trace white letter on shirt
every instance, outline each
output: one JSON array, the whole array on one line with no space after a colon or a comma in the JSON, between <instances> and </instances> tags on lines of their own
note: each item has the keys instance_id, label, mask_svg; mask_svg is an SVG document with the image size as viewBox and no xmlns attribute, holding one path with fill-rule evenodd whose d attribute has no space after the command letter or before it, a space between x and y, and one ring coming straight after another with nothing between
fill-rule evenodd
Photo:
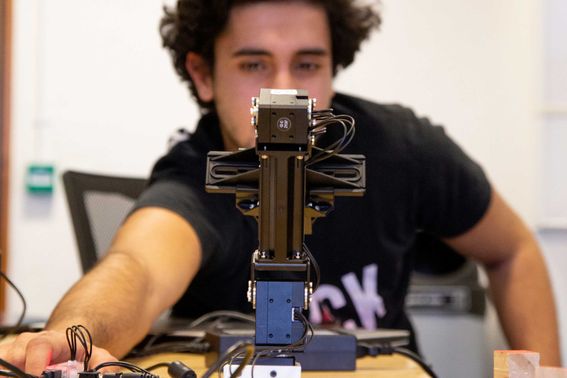
<instances>
[{"instance_id":1,"label":"white letter on shirt","mask_svg":"<svg viewBox=\"0 0 567 378\"><path fill-rule=\"evenodd\" d=\"M376 329L376 321L375 314L382 318L386 313L386 311L382 297L378 294L377 287L377 281L378 267L375 263L364 267L363 272L362 289L360 286L355 274L350 272L342 277L343 285L350 296L355 307L363 327L367 329Z\"/></svg>"},{"instance_id":2,"label":"white letter on shirt","mask_svg":"<svg viewBox=\"0 0 567 378\"><path fill-rule=\"evenodd\" d=\"M321 324L322 320L322 317L320 305L324 300L329 300L333 308L336 309L340 308L346 305L346 301L341 291L335 286L326 284L320 285L312 296L312 302L310 306L310 321L315 324Z\"/></svg>"}]
</instances>

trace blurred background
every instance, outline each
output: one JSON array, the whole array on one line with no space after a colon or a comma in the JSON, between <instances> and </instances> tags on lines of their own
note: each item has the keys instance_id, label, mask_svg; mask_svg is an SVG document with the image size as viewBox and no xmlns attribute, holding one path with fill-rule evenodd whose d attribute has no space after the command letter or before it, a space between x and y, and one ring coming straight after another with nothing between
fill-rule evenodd
<instances>
[{"instance_id":1,"label":"blurred background","mask_svg":"<svg viewBox=\"0 0 567 378\"><path fill-rule=\"evenodd\" d=\"M9 102L3 99L3 163L2 210L6 224L2 230L4 269L27 297L29 318L46 318L60 297L82 273L60 176L67 169L140 177L147 176L155 160L166 151L168 137L178 128L193 130L199 111L175 74L169 56L161 46L158 30L163 0L2 0L11 26L7 41L12 53L3 55L9 66L2 85L9 89ZM567 174L563 162L567 161L567 4L564 0L419 0L381 0L383 18L382 30L365 43L354 64L337 76L336 89L380 102L401 103L445 127L448 133L476 160L482 164L493 183L538 235L548 261L562 321L567 317L567 279L563 273L567 270ZM38 194L25 184L34 168L53 167L53 192ZM4 289L6 319L17 316L22 305L9 288ZM561 323L562 340L567 340L567 321ZM567 362L567 351L564 347L563 360Z\"/></svg>"}]
</instances>

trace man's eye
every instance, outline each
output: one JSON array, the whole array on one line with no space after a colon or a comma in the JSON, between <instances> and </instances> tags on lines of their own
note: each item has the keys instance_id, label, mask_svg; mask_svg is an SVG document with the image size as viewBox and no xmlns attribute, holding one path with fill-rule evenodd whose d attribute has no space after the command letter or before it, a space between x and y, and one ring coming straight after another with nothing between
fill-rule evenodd
<instances>
[{"instance_id":1,"label":"man's eye","mask_svg":"<svg viewBox=\"0 0 567 378\"><path fill-rule=\"evenodd\" d=\"M239 64L240 69L244 71L250 72L254 72L259 71L265 69L265 64L261 62L243 62Z\"/></svg>"},{"instance_id":2,"label":"man's eye","mask_svg":"<svg viewBox=\"0 0 567 378\"><path fill-rule=\"evenodd\" d=\"M318 69L321 67L320 64L312 62L301 62L297 64L296 68L303 71L313 71Z\"/></svg>"}]
</instances>

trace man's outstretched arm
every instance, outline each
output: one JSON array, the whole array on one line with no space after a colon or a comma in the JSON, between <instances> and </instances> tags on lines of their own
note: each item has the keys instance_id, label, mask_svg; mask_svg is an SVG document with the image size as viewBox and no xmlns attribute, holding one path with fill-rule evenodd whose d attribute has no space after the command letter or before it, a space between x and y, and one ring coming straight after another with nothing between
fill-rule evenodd
<instances>
[{"instance_id":1,"label":"man's outstretched arm","mask_svg":"<svg viewBox=\"0 0 567 378\"><path fill-rule=\"evenodd\" d=\"M157 208L144 208L132 214L118 232L109 252L96 267L75 284L57 305L48 322L45 331L38 333L26 333L19 336L12 342L0 345L0 357L35 375L39 375L47 365L68 360L69 354L65 333L66 327L81 324L91 332L96 347L93 351L91 366L124 355L145 336L158 316L180 298L199 268L201 259L199 240L192 227L180 216L168 210Z\"/></svg>"},{"instance_id":2,"label":"man's outstretched arm","mask_svg":"<svg viewBox=\"0 0 567 378\"><path fill-rule=\"evenodd\" d=\"M490 283L490 293L498 313L500 321L511 348L532 350L541 353L542 365L561 366L556 309L549 277L542 254L534 237L523 222L495 191L493 191L490 205L485 215L472 229L457 237L444 241L458 251L483 264L486 270Z\"/></svg>"}]
</instances>

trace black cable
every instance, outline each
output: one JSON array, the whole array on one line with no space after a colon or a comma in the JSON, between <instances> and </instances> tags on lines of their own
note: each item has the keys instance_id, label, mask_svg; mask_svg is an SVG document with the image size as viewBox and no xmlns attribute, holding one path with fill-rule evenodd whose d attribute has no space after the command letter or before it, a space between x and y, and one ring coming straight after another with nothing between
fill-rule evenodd
<instances>
[{"instance_id":1,"label":"black cable","mask_svg":"<svg viewBox=\"0 0 567 378\"><path fill-rule=\"evenodd\" d=\"M237 355L233 356L230 360L230 364L232 364L233 359L239 355L243 353L245 353L245 354L236 370L234 372L230 371L230 378L237 378L241 376L242 372L247 364L251 361L254 355L254 347L251 343L247 343L246 345L245 343L245 350Z\"/></svg>"},{"instance_id":2,"label":"black cable","mask_svg":"<svg viewBox=\"0 0 567 378\"><path fill-rule=\"evenodd\" d=\"M323 128L327 129L327 126L332 125L341 125L343 129L343 135L338 139L326 147L321 149L323 150L320 153L312 157L308 162L310 164L314 164L331 156L339 152L339 147L344 144L345 139L349 133L349 130L345 122L341 120L327 120L329 121L324 121L317 124L317 128Z\"/></svg>"},{"instance_id":3,"label":"black cable","mask_svg":"<svg viewBox=\"0 0 567 378\"><path fill-rule=\"evenodd\" d=\"M254 346L249 342L240 341L231 346L223 356L217 360L216 368L218 376L222 376L224 366L228 364L232 365L233 360L246 351L245 346L249 344L252 348L252 354L254 354ZM233 375L233 373L230 366L229 370L231 378ZM206 373L203 376L203 378L207 378ZM234 350L229 353L229 351L234 348ZM242 365L244 367L241 363L239 367Z\"/></svg>"},{"instance_id":4,"label":"black cable","mask_svg":"<svg viewBox=\"0 0 567 378\"><path fill-rule=\"evenodd\" d=\"M401 347L396 347L387 342L385 343L357 342L357 358L368 356L376 357L382 355L400 354L409 358L415 362L432 378L437 378L437 376L430 366L416 353L408 349Z\"/></svg>"},{"instance_id":5,"label":"black cable","mask_svg":"<svg viewBox=\"0 0 567 378\"><path fill-rule=\"evenodd\" d=\"M314 121L310 131L311 131L312 135L318 134L328 126L333 125L341 125L343 129L343 135L337 140L324 148L320 148L320 152L314 155L307 161L306 165L310 165L315 164L340 153L353 139L355 132L355 121L353 117L346 115L333 115L327 110L320 114L314 112Z\"/></svg>"},{"instance_id":6,"label":"black cable","mask_svg":"<svg viewBox=\"0 0 567 378\"><path fill-rule=\"evenodd\" d=\"M197 378L195 371L180 361L174 361L172 362L166 362L158 363L147 368L144 369L147 371L151 371L159 368L166 367L169 375L172 378Z\"/></svg>"},{"instance_id":7,"label":"black cable","mask_svg":"<svg viewBox=\"0 0 567 378\"><path fill-rule=\"evenodd\" d=\"M36 378L38 377L25 373L25 372L14 365L0 358L0 365L6 367L9 371L11 373L15 375L11 375L9 376L13 376L21 378Z\"/></svg>"},{"instance_id":8,"label":"black cable","mask_svg":"<svg viewBox=\"0 0 567 378\"><path fill-rule=\"evenodd\" d=\"M162 337L166 335L165 333L159 333L152 335L148 338L150 339L142 345L141 350L137 350L136 348L132 349L128 354L127 357L139 357L147 355L146 353L148 349L149 349L154 346L153 345L155 341Z\"/></svg>"},{"instance_id":9,"label":"black cable","mask_svg":"<svg viewBox=\"0 0 567 378\"><path fill-rule=\"evenodd\" d=\"M72 326L81 343L83 347L85 352L84 363L84 370L87 371L92 354L93 343L92 340L92 336L88 329L82 325L78 324L80 325Z\"/></svg>"},{"instance_id":10,"label":"black cable","mask_svg":"<svg viewBox=\"0 0 567 378\"><path fill-rule=\"evenodd\" d=\"M304 331L302 335L296 342L286 346L276 349L277 353L280 353L284 351L289 351L289 352L293 351L298 348L303 347L308 344L311 340L314 334L313 328L311 324L302 312L298 310L294 312L294 315L297 315L299 319L302 323L304 327Z\"/></svg>"},{"instance_id":11,"label":"black cable","mask_svg":"<svg viewBox=\"0 0 567 378\"><path fill-rule=\"evenodd\" d=\"M71 361L76 360L76 350L77 352L76 345L76 338L74 333L71 327L66 328L66 337L70 352L70 359Z\"/></svg>"},{"instance_id":12,"label":"black cable","mask_svg":"<svg viewBox=\"0 0 567 378\"><path fill-rule=\"evenodd\" d=\"M196 319L189 324L188 328L193 328L203 323L212 319L219 318L233 318L233 319L245 321L253 323L255 322L254 316L249 315L245 314L235 311L227 311L222 310L218 311L215 311L207 313Z\"/></svg>"},{"instance_id":13,"label":"black cable","mask_svg":"<svg viewBox=\"0 0 567 378\"><path fill-rule=\"evenodd\" d=\"M133 358L144 357L150 355L162 353L197 353L202 354L208 352L210 349L210 345L207 341L202 341L202 337L197 340L188 342L186 341L175 341L160 343L149 347L145 347L140 350L132 351L128 356L128 358Z\"/></svg>"},{"instance_id":14,"label":"black cable","mask_svg":"<svg viewBox=\"0 0 567 378\"><path fill-rule=\"evenodd\" d=\"M251 363L251 378L254 378L254 368L257 362L260 358L272 357L276 355L280 355L285 352L292 352L298 348L306 345L310 342L314 335L314 330L311 324L302 312L298 311L294 313L304 325L304 332L300 339L293 343L289 345L276 348L271 348L262 350L256 353Z\"/></svg>"},{"instance_id":15,"label":"black cable","mask_svg":"<svg viewBox=\"0 0 567 378\"><path fill-rule=\"evenodd\" d=\"M254 368L257 362L261 358L272 357L276 355L280 355L285 352L292 352L298 348L307 345L311 340L314 334L313 327L306 317L299 311L295 313L295 314L304 325L304 331L301 337L295 342L290 345L270 348L261 350L253 354L253 356L246 363L250 362L251 368L251 377L254 378ZM238 353L230 353L227 351L224 355L219 358L215 364L215 369L221 369L228 361L228 363L234 358L238 357L238 355L243 353L243 351L239 351ZM235 376L240 373L239 368L230 376ZM214 372L212 365L209 371ZM208 378L209 375L204 375L203 378ZM246 364L240 363L242 367Z\"/></svg>"},{"instance_id":16,"label":"black cable","mask_svg":"<svg viewBox=\"0 0 567 378\"><path fill-rule=\"evenodd\" d=\"M166 333L157 333L155 334L150 336L149 340L145 344L143 349L153 346L154 342L160 338L161 337L166 335Z\"/></svg>"},{"instance_id":17,"label":"black cable","mask_svg":"<svg viewBox=\"0 0 567 378\"><path fill-rule=\"evenodd\" d=\"M129 370L135 373L139 373L150 378L157 378L157 376L153 374L149 371L145 369L131 363L123 361L107 361L109 362L104 362L96 366L92 371L97 373L101 369L107 367L121 367Z\"/></svg>"},{"instance_id":18,"label":"black cable","mask_svg":"<svg viewBox=\"0 0 567 378\"><path fill-rule=\"evenodd\" d=\"M207 353L210 349L210 344L202 337L198 337L188 342L186 338L180 341L173 341L163 342L157 341L163 337L169 337L168 333L163 333L152 336L146 344L142 346L138 350L134 350L129 353L128 357L142 357L153 354L162 353ZM256 322L254 316L234 311L219 310L211 312L203 315L190 323L187 328L194 328L204 323L212 321L206 328L213 327L219 322L228 319L233 319L252 323Z\"/></svg>"},{"instance_id":19,"label":"black cable","mask_svg":"<svg viewBox=\"0 0 567 378\"><path fill-rule=\"evenodd\" d=\"M167 369L170 365L171 364L166 362L162 362L153 365L149 367L144 368L144 370L149 371L155 370L162 367L167 367Z\"/></svg>"},{"instance_id":20,"label":"black cable","mask_svg":"<svg viewBox=\"0 0 567 378\"><path fill-rule=\"evenodd\" d=\"M326 108L324 109L314 110L312 113L314 116L322 114L330 114L332 117L334 109L332 108Z\"/></svg>"},{"instance_id":21,"label":"black cable","mask_svg":"<svg viewBox=\"0 0 567 378\"><path fill-rule=\"evenodd\" d=\"M129 370L133 372L143 373L146 370L136 365L123 361L108 361L106 362L101 363L94 368L93 371L98 371L103 368L108 367L121 367Z\"/></svg>"},{"instance_id":22,"label":"black cable","mask_svg":"<svg viewBox=\"0 0 567 378\"><path fill-rule=\"evenodd\" d=\"M83 361L87 361L88 357L88 347L87 342L84 335L78 330L77 326L73 326L71 327L73 335L73 336L75 340L75 344L80 344L83 348L84 352L84 356ZM86 370L88 369L83 369Z\"/></svg>"},{"instance_id":23,"label":"black cable","mask_svg":"<svg viewBox=\"0 0 567 378\"><path fill-rule=\"evenodd\" d=\"M267 350L263 350L265 351L261 351L257 352L251 362L251 378L254 378L254 367L256 366L257 360L264 357L264 354L266 357L269 356L271 351Z\"/></svg>"},{"instance_id":24,"label":"black cable","mask_svg":"<svg viewBox=\"0 0 567 378\"><path fill-rule=\"evenodd\" d=\"M303 347L304 346L310 343L314 336L314 329L312 325L302 312L298 312L300 319L304 325L304 327L307 327L308 329L306 332L305 339L303 343Z\"/></svg>"},{"instance_id":25,"label":"black cable","mask_svg":"<svg viewBox=\"0 0 567 378\"><path fill-rule=\"evenodd\" d=\"M9 279L5 273L0 270L0 275L14 290L16 292L22 303L22 311L15 325L7 330L4 334L0 335L0 341L7 335L12 333L16 330L18 330L21 326L27 310L27 304L25 299L23 295L13 282Z\"/></svg>"},{"instance_id":26,"label":"black cable","mask_svg":"<svg viewBox=\"0 0 567 378\"><path fill-rule=\"evenodd\" d=\"M84 359L83 361L84 371L88 371L88 367L92 354L93 343L92 340L92 336L88 330L85 326L78 324L80 325L74 325L66 329L66 336L70 351L70 360L76 360L77 356L77 348L78 342L83 347L84 353Z\"/></svg>"},{"instance_id":27,"label":"black cable","mask_svg":"<svg viewBox=\"0 0 567 378\"><path fill-rule=\"evenodd\" d=\"M418 364L430 377L434 378L438 378L436 374L428 364L418 355L414 352L408 349L400 347L396 347L395 349L394 347L394 353L402 355L408 357Z\"/></svg>"},{"instance_id":28,"label":"black cable","mask_svg":"<svg viewBox=\"0 0 567 378\"><path fill-rule=\"evenodd\" d=\"M215 363L211 365L207 371L203 374L202 378L209 378L213 374L221 367L226 363L224 362L231 360L234 356L244 352L251 347L254 347L252 343L248 342L241 342L236 343L227 350L224 354L219 357Z\"/></svg>"},{"instance_id":29,"label":"black cable","mask_svg":"<svg viewBox=\"0 0 567 378\"><path fill-rule=\"evenodd\" d=\"M303 248L305 252L309 258L314 270L315 270L316 278L315 284L313 288L313 292L315 292L319 286L320 284L321 273L320 272L320 268L315 258L305 243L303 243Z\"/></svg>"},{"instance_id":30,"label":"black cable","mask_svg":"<svg viewBox=\"0 0 567 378\"><path fill-rule=\"evenodd\" d=\"M12 372L4 370L0 370L0 376L17 377L18 377L18 375Z\"/></svg>"}]
</instances>

